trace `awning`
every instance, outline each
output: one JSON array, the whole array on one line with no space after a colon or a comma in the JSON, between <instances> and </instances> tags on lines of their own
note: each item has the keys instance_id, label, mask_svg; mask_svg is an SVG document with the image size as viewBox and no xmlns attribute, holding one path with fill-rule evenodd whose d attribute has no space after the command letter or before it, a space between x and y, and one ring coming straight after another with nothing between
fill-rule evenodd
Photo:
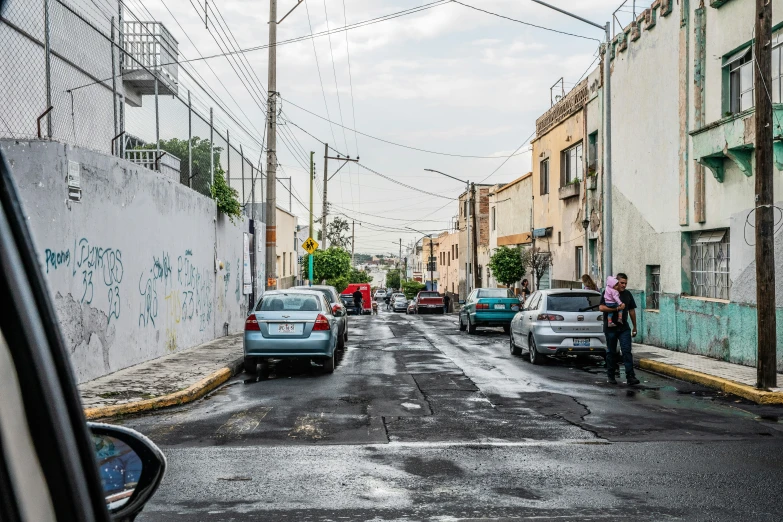
<instances>
[{"instance_id":1,"label":"awning","mask_svg":"<svg viewBox=\"0 0 783 522\"><path fill-rule=\"evenodd\" d=\"M701 232L698 237L694 243L717 243L722 242L726 233L726 230L715 230L709 231Z\"/></svg>"},{"instance_id":2,"label":"awning","mask_svg":"<svg viewBox=\"0 0 783 522\"><path fill-rule=\"evenodd\" d=\"M733 63L746 57L752 55L752 46L749 46L735 53L726 59L724 63L724 67L729 66Z\"/></svg>"}]
</instances>

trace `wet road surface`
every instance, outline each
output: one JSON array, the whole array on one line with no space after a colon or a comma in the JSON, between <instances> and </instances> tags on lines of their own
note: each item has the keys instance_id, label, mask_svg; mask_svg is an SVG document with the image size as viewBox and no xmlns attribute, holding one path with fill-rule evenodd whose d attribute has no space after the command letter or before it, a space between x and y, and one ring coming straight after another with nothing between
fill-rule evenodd
<instances>
[{"instance_id":1,"label":"wet road surface","mask_svg":"<svg viewBox=\"0 0 783 522\"><path fill-rule=\"evenodd\" d=\"M783 520L783 429L783 408L760 406L704 388L639 371L641 386L607 385L601 359L585 362L570 359L536 367L509 353L508 338L500 329L486 329L473 336L458 330L455 316L410 316L381 312L379 316L351 317L349 341L333 375L324 375L310 362L272 364L269 375L251 379L244 373L201 400L183 407L116 421L149 435L165 452L170 467L161 487L138 521L353 520L640 520Z\"/></svg>"}]
</instances>

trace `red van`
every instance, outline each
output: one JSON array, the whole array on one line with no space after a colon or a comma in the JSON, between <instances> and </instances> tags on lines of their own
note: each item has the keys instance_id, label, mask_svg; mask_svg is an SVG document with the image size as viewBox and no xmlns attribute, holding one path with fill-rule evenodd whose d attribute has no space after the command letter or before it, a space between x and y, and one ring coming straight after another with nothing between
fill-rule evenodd
<instances>
[{"instance_id":1,"label":"red van","mask_svg":"<svg viewBox=\"0 0 783 522\"><path fill-rule=\"evenodd\" d=\"M372 306L371 287L369 283L364 283L362 284L349 284L347 288L341 292L341 298L347 301L349 306L353 304L353 293L358 289L362 295L362 314L372 314Z\"/></svg>"}]
</instances>

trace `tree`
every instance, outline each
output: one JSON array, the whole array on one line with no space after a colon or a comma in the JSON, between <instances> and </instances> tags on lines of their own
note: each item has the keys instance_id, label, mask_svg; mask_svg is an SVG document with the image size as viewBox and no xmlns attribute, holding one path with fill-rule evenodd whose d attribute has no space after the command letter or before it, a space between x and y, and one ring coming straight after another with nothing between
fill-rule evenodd
<instances>
[{"instance_id":1,"label":"tree","mask_svg":"<svg viewBox=\"0 0 783 522\"><path fill-rule=\"evenodd\" d=\"M538 289L542 278L552 264L552 253L547 251L542 251L538 246L524 251L522 255L524 266L530 268L532 274L535 279L536 289Z\"/></svg>"},{"instance_id":2,"label":"tree","mask_svg":"<svg viewBox=\"0 0 783 522\"><path fill-rule=\"evenodd\" d=\"M212 147L214 171L214 183L210 184L210 144L209 140L193 136L190 141L192 172L189 180L188 167L188 140L180 140L176 138L169 140L160 140L159 149L180 159L180 182L187 185L191 185L191 179L193 188L215 200L219 211L228 216L232 223L241 218L241 211L242 207L237 191L229 186L225 178L225 172L220 166L220 155L223 149L219 147ZM154 144L148 144L138 148L151 150L156 148Z\"/></svg>"},{"instance_id":3,"label":"tree","mask_svg":"<svg viewBox=\"0 0 783 522\"><path fill-rule=\"evenodd\" d=\"M371 275L367 272L363 270L359 270L355 268L351 268L350 272L348 277L349 283L353 284L362 283L371 283L373 279Z\"/></svg>"},{"instance_id":4,"label":"tree","mask_svg":"<svg viewBox=\"0 0 783 522\"><path fill-rule=\"evenodd\" d=\"M314 274L313 281L318 282L325 280L333 280L342 277L348 278L351 268L350 253L345 250L338 247L331 247L325 250L316 250L313 255L313 266ZM303 257L304 274L306 273L309 265L309 254Z\"/></svg>"},{"instance_id":5,"label":"tree","mask_svg":"<svg viewBox=\"0 0 783 522\"><path fill-rule=\"evenodd\" d=\"M346 220L338 216L333 219L333 221L327 224L326 231L326 235L329 245L336 246L348 250L351 246L351 239L349 234L350 226L347 220Z\"/></svg>"},{"instance_id":6,"label":"tree","mask_svg":"<svg viewBox=\"0 0 783 522\"><path fill-rule=\"evenodd\" d=\"M395 269L393 270L389 270L386 275L386 288L401 288L401 277L400 270Z\"/></svg>"},{"instance_id":7,"label":"tree","mask_svg":"<svg viewBox=\"0 0 783 522\"><path fill-rule=\"evenodd\" d=\"M426 288L426 285L412 280L408 280L410 281L405 281L402 285L402 289L407 299L413 299L418 293Z\"/></svg>"},{"instance_id":8,"label":"tree","mask_svg":"<svg viewBox=\"0 0 783 522\"><path fill-rule=\"evenodd\" d=\"M490 260L489 267L497 281L508 287L519 281L524 277L526 270L522 252L519 247L511 248L506 246L502 246L496 249Z\"/></svg>"}]
</instances>

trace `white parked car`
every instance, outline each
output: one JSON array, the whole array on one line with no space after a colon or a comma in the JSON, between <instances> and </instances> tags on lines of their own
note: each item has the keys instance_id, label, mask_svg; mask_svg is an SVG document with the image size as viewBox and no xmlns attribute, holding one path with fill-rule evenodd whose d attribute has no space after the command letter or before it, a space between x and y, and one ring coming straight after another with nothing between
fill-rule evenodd
<instances>
[{"instance_id":1,"label":"white parked car","mask_svg":"<svg viewBox=\"0 0 783 522\"><path fill-rule=\"evenodd\" d=\"M387 294L385 289L377 289L374 298L378 301L383 300L385 299Z\"/></svg>"}]
</instances>

